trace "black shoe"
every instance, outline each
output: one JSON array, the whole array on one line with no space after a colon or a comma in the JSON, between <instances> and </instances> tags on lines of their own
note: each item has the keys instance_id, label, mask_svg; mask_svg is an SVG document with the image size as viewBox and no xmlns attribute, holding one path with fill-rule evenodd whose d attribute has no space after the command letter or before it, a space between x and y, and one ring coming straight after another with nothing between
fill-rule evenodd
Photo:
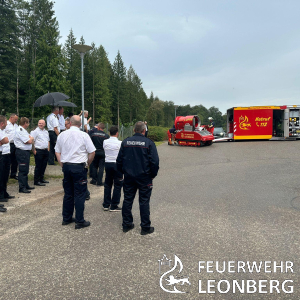
<instances>
[{"instance_id":1,"label":"black shoe","mask_svg":"<svg viewBox=\"0 0 300 300\"><path fill-rule=\"evenodd\" d=\"M18 180L18 176L14 175L16 176L10 176L11 180L12 179Z\"/></svg>"},{"instance_id":2,"label":"black shoe","mask_svg":"<svg viewBox=\"0 0 300 300\"><path fill-rule=\"evenodd\" d=\"M7 208L1 207L0 208L0 212L6 212L7 210Z\"/></svg>"},{"instance_id":3,"label":"black shoe","mask_svg":"<svg viewBox=\"0 0 300 300\"><path fill-rule=\"evenodd\" d=\"M90 184L95 185L97 185L97 182L96 181L92 179L90 182Z\"/></svg>"},{"instance_id":4,"label":"black shoe","mask_svg":"<svg viewBox=\"0 0 300 300\"><path fill-rule=\"evenodd\" d=\"M141 235L145 235L150 234L154 232L154 227L150 227L146 229L146 228L143 229L142 227L141 231Z\"/></svg>"},{"instance_id":5,"label":"black shoe","mask_svg":"<svg viewBox=\"0 0 300 300\"><path fill-rule=\"evenodd\" d=\"M43 180L40 181L40 182L45 184L48 183L49 183L49 181Z\"/></svg>"},{"instance_id":6,"label":"black shoe","mask_svg":"<svg viewBox=\"0 0 300 300\"><path fill-rule=\"evenodd\" d=\"M119 207L115 207L117 208L112 208L114 209L110 208L110 212L120 212L123 210Z\"/></svg>"},{"instance_id":7,"label":"black shoe","mask_svg":"<svg viewBox=\"0 0 300 300\"><path fill-rule=\"evenodd\" d=\"M71 221L62 221L62 225L68 225L74 222L75 222L75 218L72 218Z\"/></svg>"},{"instance_id":8,"label":"black shoe","mask_svg":"<svg viewBox=\"0 0 300 300\"><path fill-rule=\"evenodd\" d=\"M0 204L0 207L4 207L4 204Z\"/></svg>"},{"instance_id":9,"label":"black shoe","mask_svg":"<svg viewBox=\"0 0 300 300\"><path fill-rule=\"evenodd\" d=\"M0 202L8 202L8 199L6 198L0 198Z\"/></svg>"},{"instance_id":10,"label":"black shoe","mask_svg":"<svg viewBox=\"0 0 300 300\"><path fill-rule=\"evenodd\" d=\"M110 209L110 207L104 207L103 205L103 210L105 211L109 211Z\"/></svg>"},{"instance_id":11,"label":"black shoe","mask_svg":"<svg viewBox=\"0 0 300 300\"><path fill-rule=\"evenodd\" d=\"M90 222L89 221L85 221L81 223L76 223L75 225L75 229L79 229L90 226Z\"/></svg>"},{"instance_id":12,"label":"black shoe","mask_svg":"<svg viewBox=\"0 0 300 300\"><path fill-rule=\"evenodd\" d=\"M14 199L15 197L16 196L12 196L8 195L4 197L7 199Z\"/></svg>"},{"instance_id":13,"label":"black shoe","mask_svg":"<svg viewBox=\"0 0 300 300\"><path fill-rule=\"evenodd\" d=\"M86 202L88 200L90 200L90 195L86 196L86 200L85 198Z\"/></svg>"},{"instance_id":14,"label":"black shoe","mask_svg":"<svg viewBox=\"0 0 300 300\"><path fill-rule=\"evenodd\" d=\"M24 188L22 189L21 190L20 188L19 193L31 193L31 191Z\"/></svg>"},{"instance_id":15,"label":"black shoe","mask_svg":"<svg viewBox=\"0 0 300 300\"><path fill-rule=\"evenodd\" d=\"M46 184L39 182L35 183L34 184L34 185L39 186L46 186Z\"/></svg>"},{"instance_id":16,"label":"black shoe","mask_svg":"<svg viewBox=\"0 0 300 300\"><path fill-rule=\"evenodd\" d=\"M34 187L33 187L27 186L26 189L28 190L32 190L36 188Z\"/></svg>"},{"instance_id":17,"label":"black shoe","mask_svg":"<svg viewBox=\"0 0 300 300\"><path fill-rule=\"evenodd\" d=\"M123 232L125 232L125 233L133 229L134 228L134 224L130 225L132 226L128 226L124 227L123 225Z\"/></svg>"}]
</instances>

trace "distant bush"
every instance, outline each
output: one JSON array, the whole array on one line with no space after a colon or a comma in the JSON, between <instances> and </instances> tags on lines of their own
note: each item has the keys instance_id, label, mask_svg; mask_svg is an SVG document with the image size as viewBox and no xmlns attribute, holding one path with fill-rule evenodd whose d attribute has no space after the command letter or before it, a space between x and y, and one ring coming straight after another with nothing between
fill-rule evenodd
<instances>
[{"instance_id":1,"label":"distant bush","mask_svg":"<svg viewBox=\"0 0 300 300\"><path fill-rule=\"evenodd\" d=\"M158 141L163 141L168 139L167 133L168 129L168 128L156 126L149 126L148 129L148 138L155 142Z\"/></svg>"}]
</instances>

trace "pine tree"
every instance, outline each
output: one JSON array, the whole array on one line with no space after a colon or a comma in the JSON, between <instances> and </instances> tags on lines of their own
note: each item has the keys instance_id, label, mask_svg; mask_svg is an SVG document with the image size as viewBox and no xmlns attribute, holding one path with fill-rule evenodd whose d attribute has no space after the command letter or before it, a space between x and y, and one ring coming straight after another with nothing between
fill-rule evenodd
<instances>
[{"instance_id":1,"label":"pine tree","mask_svg":"<svg viewBox=\"0 0 300 300\"><path fill-rule=\"evenodd\" d=\"M14 110L16 106L17 75L17 59L19 51L20 46L20 42L18 36L19 35L18 20L14 10L13 1L6 0L2 0L0 3L0 71L0 106L6 109L7 111Z\"/></svg>"},{"instance_id":2,"label":"pine tree","mask_svg":"<svg viewBox=\"0 0 300 300\"><path fill-rule=\"evenodd\" d=\"M73 33L73 30L71 29L64 46L63 50L63 54L65 58L66 62L66 73L67 71L66 77L68 88L67 94L69 95L72 100L72 102L80 106L81 100L81 59L79 54L77 50L71 47L76 44L76 39Z\"/></svg>"},{"instance_id":3,"label":"pine tree","mask_svg":"<svg viewBox=\"0 0 300 300\"><path fill-rule=\"evenodd\" d=\"M114 108L113 112L115 113L116 112L118 128L120 125L120 108L122 108L122 104L126 104L125 92L126 94L126 69L119 51L115 59L113 66L113 94L116 110Z\"/></svg>"}]
</instances>

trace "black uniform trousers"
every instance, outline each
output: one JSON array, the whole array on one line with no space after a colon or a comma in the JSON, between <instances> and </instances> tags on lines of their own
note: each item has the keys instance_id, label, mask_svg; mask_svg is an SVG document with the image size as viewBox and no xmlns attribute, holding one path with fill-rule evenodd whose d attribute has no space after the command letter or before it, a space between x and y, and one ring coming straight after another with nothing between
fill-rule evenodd
<instances>
[{"instance_id":1,"label":"black uniform trousers","mask_svg":"<svg viewBox=\"0 0 300 300\"><path fill-rule=\"evenodd\" d=\"M30 161L30 150L22 150L18 148L16 150L16 155L19 167L18 179L19 185L19 189L26 189L29 187L28 182L29 165Z\"/></svg>"},{"instance_id":2,"label":"black uniform trousers","mask_svg":"<svg viewBox=\"0 0 300 300\"><path fill-rule=\"evenodd\" d=\"M36 149L35 162L34 178L34 182L35 184L44 180L44 174L46 169L49 156L49 152L48 149Z\"/></svg>"},{"instance_id":3,"label":"black uniform trousers","mask_svg":"<svg viewBox=\"0 0 300 300\"><path fill-rule=\"evenodd\" d=\"M1 169L0 174L0 199L4 199L5 198L4 195L4 172L2 172L4 164L4 155L3 157L2 152L0 152L0 171Z\"/></svg>"},{"instance_id":4,"label":"black uniform trousers","mask_svg":"<svg viewBox=\"0 0 300 300\"><path fill-rule=\"evenodd\" d=\"M124 175L124 183L123 187L124 195L124 200L122 208L122 213L123 221L122 226L126 228L131 226L133 222L132 209L133 202L136 194L137 190L139 190L139 203L141 223L140 226L144 229L148 230L151 224L150 217L150 204L149 204L152 191L152 180L150 177L138 178L134 178L128 175Z\"/></svg>"},{"instance_id":5,"label":"black uniform trousers","mask_svg":"<svg viewBox=\"0 0 300 300\"><path fill-rule=\"evenodd\" d=\"M97 182L98 186L100 184L102 184L103 178L104 169L105 161L105 155L104 150L102 151L96 151L94 159L90 166L90 174L93 180Z\"/></svg>"},{"instance_id":6,"label":"black uniform trousers","mask_svg":"<svg viewBox=\"0 0 300 300\"><path fill-rule=\"evenodd\" d=\"M63 171L64 175L63 184L65 194L63 201L63 213L62 211L63 221L70 222L72 219L75 205L75 219L77 223L84 222L84 206L86 197L87 189L87 170L84 166L84 164L73 164L63 163Z\"/></svg>"},{"instance_id":7,"label":"black uniform trousers","mask_svg":"<svg viewBox=\"0 0 300 300\"><path fill-rule=\"evenodd\" d=\"M14 143L10 143L10 154L11 170L10 175L11 177L15 177L17 174L18 168L18 164L16 156L16 148Z\"/></svg>"},{"instance_id":8,"label":"black uniform trousers","mask_svg":"<svg viewBox=\"0 0 300 300\"><path fill-rule=\"evenodd\" d=\"M11 162L10 154L6 154L2 155L4 159L3 160L3 168L0 170L3 170L3 176L4 194L4 198L6 198L10 195L7 192L7 185L9 177L10 172Z\"/></svg>"},{"instance_id":9,"label":"black uniform trousers","mask_svg":"<svg viewBox=\"0 0 300 300\"><path fill-rule=\"evenodd\" d=\"M123 180L119 180L124 176L117 171L116 163L112 162L111 163L107 162L105 162L105 174L106 174L104 186L104 198L103 207L108 208L109 206L112 210L113 209L117 208L120 202L121 192L123 184ZM114 184L113 195L111 196L112 187Z\"/></svg>"},{"instance_id":10,"label":"black uniform trousers","mask_svg":"<svg viewBox=\"0 0 300 300\"><path fill-rule=\"evenodd\" d=\"M48 163L50 165L54 165L55 155L55 145L57 140L57 136L55 132L53 131L49 131L50 145L50 150L49 154Z\"/></svg>"}]
</instances>

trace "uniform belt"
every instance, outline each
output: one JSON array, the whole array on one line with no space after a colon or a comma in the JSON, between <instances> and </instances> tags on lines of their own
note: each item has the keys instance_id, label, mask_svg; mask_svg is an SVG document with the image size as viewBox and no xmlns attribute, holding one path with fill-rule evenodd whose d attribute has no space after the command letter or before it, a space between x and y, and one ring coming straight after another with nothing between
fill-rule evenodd
<instances>
[{"instance_id":1,"label":"uniform belt","mask_svg":"<svg viewBox=\"0 0 300 300\"><path fill-rule=\"evenodd\" d=\"M48 150L48 148L39 149L41 148L36 148L36 150Z\"/></svg>"},{"instance_id":2,"label":"uniform belt","mask_svg":"<svg viewBox=\"0 0 300 300\"><path fill-rule=\"evenodd\" d=\"M85 166L85 163L72 163L66 162L62 164L67 165L80 165Z\"/></svg>"}]
</instances>

